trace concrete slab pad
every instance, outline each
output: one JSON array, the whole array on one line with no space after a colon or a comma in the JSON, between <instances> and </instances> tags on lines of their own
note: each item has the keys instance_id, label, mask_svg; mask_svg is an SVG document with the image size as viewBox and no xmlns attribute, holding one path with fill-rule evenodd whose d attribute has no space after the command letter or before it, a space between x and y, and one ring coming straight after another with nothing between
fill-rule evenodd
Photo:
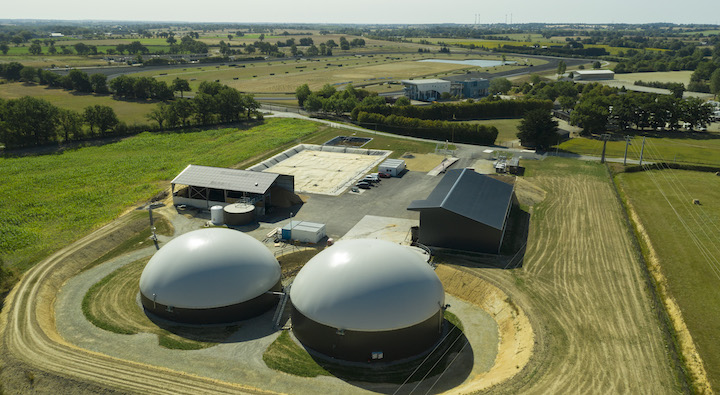
<instances>
[{"instance_id":1,"label":"concrete slab pad","mask_svg":"<svg viewBox=\"0 0 720 395\"><path fill-rule=\"evenodd\" d=\"M381 239L400 244L407 245L411 245L411 227L415 226L419 226L419 220L366 215L352 228L340 240L355 239Z\"/></svg>"},{"instance_id":2,"label":"concrete slab pad","mask_svg":"<svg viewBox=\"0 0 720 395\"><path fill-rule=\"evenodd\" d=\"M387 156L383 155L351 154L349 153L311 150L304 150L262 171L291 175L295 176L295 188L296 192L330 195L338 195L343 192L363 175L379 164Z\"/></svg>"}]
</instances>

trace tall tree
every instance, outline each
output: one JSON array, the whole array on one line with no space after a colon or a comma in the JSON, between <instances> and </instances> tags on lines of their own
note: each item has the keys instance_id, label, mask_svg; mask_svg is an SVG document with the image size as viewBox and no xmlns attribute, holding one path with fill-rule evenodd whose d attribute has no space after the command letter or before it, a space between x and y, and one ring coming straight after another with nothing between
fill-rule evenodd
<instances>
[{"instance_id":1,"label":"tall tree","mask_svg":"<svg viewBox=\"0 0 720 395\"><path fill-rule=\"evenodd\" d=\"M90 76L90 81L92 88L93 92L100 94L108 93L107 77L103 74L99 73L95 73Z\"/></svg>"},{"instance_id":2,"label":"tall tree","mask_svg":"<svg viewBox=\"0 0 720 395\"><path fill-rule=\"evenodd\" d=\"M545 149L558 142L558 122L553 119L550 112L544 109L535 109L527 112L517 127L519 131L517 136L523 146Z\"/></svg>"},{"instance_id":3,"label":"tall tree","mask_svg":"<svg viewBox=\"0 0 720 395\"><path fill-rule=\"evenodd\" d=\"M312 93L308 85L309 84L304 84L298 87L297 87L295 92L298 103L300 107L303 107L305 101L308 97Z\"/></svg>"},{"instance_id":4,"label":"tall tree","mask_svg":"<svg viewBox=\"0 0 720 395\"><path fill-rule=\"evenodd\" d=\"M100 132L104 133L115 127L119 122L119 121L112 107L101 105L93 105L85 108L84 114L84 118L90 127L92 133L94 133L94 128L97 127Z\"/></svg>"},{"instance_id":5,"label":"tall tree","mask_svg":"<svg viewBox=\"0 0 720 395\"><path fill-rule=\"evenodd\" d=\"M710 78L710 91L714 94L716 98L720 93L720 68L717 68L712 74Z\"/></svg>"},{"instance_id":6,"label":"tall tree","mask_svg":"<svg viewBox=\"0 0 720 395\"><path fill-rule=\"evenodd\" d=\"M557 69L558 78L559 78L565 73L566 69L566 63L562 60L560 60L558 64Z\"/></svg>"},{"instance_id":7,"label":"tall tree","mask_svg":"<svg viewBox=\"0 0 720 395\"><path fill-rule=\"evenodd\" d=\"M83 118L81 114L75 111L64 109L58 109L57 122L58 131L63 137L64 142L73 139L77 139L82 137Z\"/></svg>"}]
</instances>

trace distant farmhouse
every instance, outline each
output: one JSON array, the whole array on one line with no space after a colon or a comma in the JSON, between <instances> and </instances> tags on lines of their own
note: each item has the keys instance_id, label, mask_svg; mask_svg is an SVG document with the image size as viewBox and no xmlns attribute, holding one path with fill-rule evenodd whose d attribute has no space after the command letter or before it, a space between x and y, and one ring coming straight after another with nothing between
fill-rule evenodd
<instances>
[{"instance_id":1,"label":"distant farmhouse","mask_svg":"<svg viewBox=\"0 0 720 395\"><path fill-rule=\"evenodd\" d=\"M64 37L64 34L62 33L56 32L52 32L51 34L50 32L50 37L53 38L60 38Z\"/></svg>"},{"instance_id":2,"label":"distant farmhouse","mask_svg":"<svg viewBox=\"0 0 720 395\"><path fill-rule=\"evenodd\" d=\"M454 96L469 98L480 98L488 95L489 91L489 80L481 78L470 78L450 81L441 79L407 80L402 80L405 94L410 100L429 101L439 100L444 92Z\"/></svg>"}]
</instances>

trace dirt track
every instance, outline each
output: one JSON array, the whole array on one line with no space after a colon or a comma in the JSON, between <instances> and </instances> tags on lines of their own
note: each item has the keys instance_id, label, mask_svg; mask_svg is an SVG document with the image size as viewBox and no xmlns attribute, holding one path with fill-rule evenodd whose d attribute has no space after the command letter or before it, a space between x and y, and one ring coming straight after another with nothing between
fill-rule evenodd
<instances>
[{"instance_id":1,"label":"dirt track","mask_svg":"<svg viewBox=\"0 0 720 395\"><path fill-rule=\"evenodd\" d=\"M235 393L267 393L259 390L188 375L169 370L113 358L77 348L67 343L54 332L52 305L57 291L64 281L79 271L89 258L87 250L100 254L124 237L115 229L121 229L125 232L134 232L131 216L125 216L44 260L31 269L8 297L2 313L2 336L5 364L16 364L16 359L31 366L36 366L50 374L94 383L114 389L131 392L160 394Z\"/></svg>"}]
</instances>

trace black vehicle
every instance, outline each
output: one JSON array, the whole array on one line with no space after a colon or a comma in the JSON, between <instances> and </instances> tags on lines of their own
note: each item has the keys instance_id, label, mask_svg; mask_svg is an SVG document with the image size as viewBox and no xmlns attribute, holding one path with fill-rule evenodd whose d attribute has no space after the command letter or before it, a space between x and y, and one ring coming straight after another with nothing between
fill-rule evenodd
<instances>
[{"instance_id":1,"label":"black vehicle","mask_svg":"<svg viewBox=\"0 0 720 395\"><path fill-rule=\"evenodd\" d=\"M367 182L361 181L362 182L358 182L356 186L359 188L365 189L369 189L371 188L371 184Z\"/></svg>"}]
</instances>

